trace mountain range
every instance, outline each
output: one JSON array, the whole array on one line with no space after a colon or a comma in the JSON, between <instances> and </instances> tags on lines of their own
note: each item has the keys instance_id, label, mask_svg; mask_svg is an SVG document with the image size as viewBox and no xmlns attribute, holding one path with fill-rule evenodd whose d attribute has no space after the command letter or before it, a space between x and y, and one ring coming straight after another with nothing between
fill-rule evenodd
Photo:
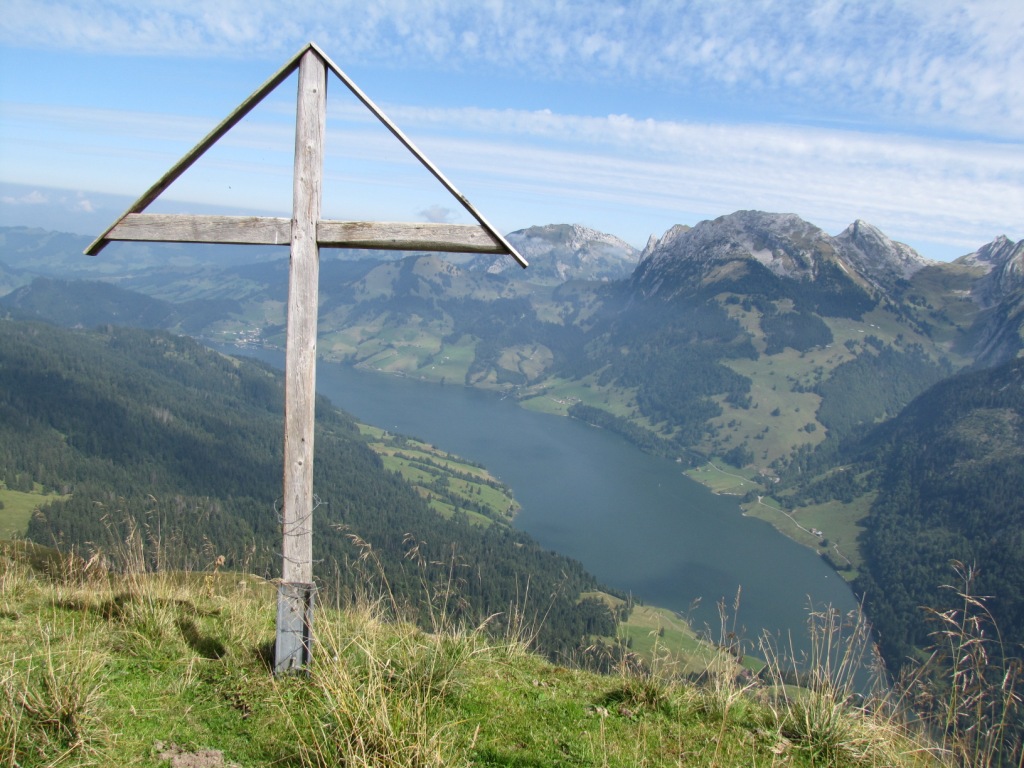
<instances>
[{"instance_id":1,"label":"mountain range","mask_svg":"<svg viewBox=\"0 0 1024 768\"><path fill-rule=\"evenodd\" d=\"M617 431L647 450L672 456L695 468L725 463L761 485L744 499L747 512L767 517L787 534L817 549L876 603L869 608L893 658L922 641L921 621L897 619L922 591L907 589L897 611L894 584L878 578L894 559L872 527L887 516L893 447L875 432L901 423L918 435L925 426L900 414L943 385L969 387L984 404L998 382L1013 382L1024 343L1024 245L1001 237L950 263L930 261L860 219L834 237L792 214L741 211L693 226L675 226L638 252L613 236L571 224L534 227L508 235L532 263L527 271L495 258L408 253L385 261L356 252L322 253L319 351L324 357L386 372L502 390L528 408L569 415ZM194 246L118 246L111 261L89 260L68 250L85 246L69 235L7 229L0 231L0 275L10 292L1 301L8 312L70 325L125 324L155 326L221 342L283 346L287 266L283 248L215 253ZM902 555L931 560L907 571L937 577L947 560L976 558L987 530L971 525L952 544ZM1017 496L999 496L1006 508L1000 567L1010 574L1024 571L1024 514ZM948 456L946 494L963 502L971 473L956 472L957 456ZM1019 431L991 443L970 441L972 457L996 445L1021 447ZM998 613L1024 639L1024 618L1007 602ZM951 431L989 422L970 411L949 421ZM967 442L933 436L927 442L966 449ZM1024 577L1012 587L1024 595Z\"/></svg>"},{"instance_id":2,"label":"mountain range","mask_svg":"<svg viewBox=\"0 0 1024 768\"><path fill-rule=\"evenodd\" d=\"M508 235L534 265L524 272L495 257L411 254L385 262L358 252L324 252L321 269L320 352L324 357L384 371L505 390L529 407L566 413L573 407L665 453L700 457L732 455L734 464L779 474L803 452L897 413L916 394L957 370L1014 359L1022 350L1024 245L1000 238L951 263L931 262L861 220L834 237L794 215L742 211L691 227L676 226L638 252L615 237L570 224L534 227ZM9 310L70 325L112 323L162 328L225 342L283 345L287 268L283 249L251 248L246 262L234 248L222 255L206 246L119 246L113 256L121 271L111 276L111 263L78 255L85 238L9 228L0 232L0 263L9 291L2 301ZM835 395L847 390L871 392L871 397L843 397L841 409ZM66 280L93 280L88 288ZM876 374L884 368L893 387Z\"/></svg>"}]
</instances>

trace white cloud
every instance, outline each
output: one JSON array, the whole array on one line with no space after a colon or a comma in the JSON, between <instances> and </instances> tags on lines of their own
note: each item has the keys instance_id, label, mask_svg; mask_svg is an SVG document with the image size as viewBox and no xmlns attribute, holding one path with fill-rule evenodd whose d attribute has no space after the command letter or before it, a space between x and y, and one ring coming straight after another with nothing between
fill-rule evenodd
<instances>
[{"instance_id":1,"label":"white cloud","mask_svg":"<svg viewBox=\"0 0 1024 768\"><path fill-rule=\"evenodd\" d=\"M0 201L7 205L44 205L49 203L49 198L44 194L37 190L33 190L21 196L3 196Z\"/></svg>"},{"instance_id":2,"label":"white cloud","mask_svg":"<svg viewBox=\"0 0 1024 768\"><path fill-rule=\"evenodd\" d=\"M73 210L84 213L93 213L96 211L96 207L89 198L85 197L83 193L79 193L73 205Z\"/></svg>"},{"instance_id":3,"label":"white cloud","mask_svg":"<svg viewBox=\"0 0 1024 768\"><path fill-rule=\"evenodd\" d=\"M780 101L811 119L823 102L851 117L858 115L901 125L942 125L1021 138L1024 132L1024 4L1016 0L993 0L965 4L957 0L877 0L871 3L774 1L744 4L741 14L734 4L711 0L678 3L608 0L520 0L514 3L482 3L475 0L327 0L314 4L291 0L228 0L213 4L200 0L8 0L0 20L0 40L10 45L118 54L281 59L312 38L329 51L342 51L347 62L399 68L471 71L486 65L539 81L627 84L635 80L665 89L667 100L688 92L720 92L765 103Z\"/></svg>"},{"instance_id":4,"label":"white cloud","mask_svg":"<svg viewBox=\"0 0 1024 768\"><path fill-rule=\"evenodd\" d=\"M419 215L428 222L439 223L445 223L453 221L454 212L452 209L436 204L420 211Z\"/></svg>"},{"instance_id":5,"label":"white cloud","mask_svg":"<svg viewBox=\"0 0 1024 768\"><path fill-rule=\"evenodd\" d=\"M971 251L1001 233L1020 239L1024 204L1024 155L1018 145L780 125L689 123L614 115L599 117L558 114L549 110L428 109L394 105L388 113L461 190L500 227L577 220L642 244L648 234L743 208L793 212L835 233L857 218L869 220L896 240L950 242ZM64 140L83 169L74 186L90 189L93 182L132 178L117 191L135 197L216 122L151 113L21 106L4 112L51 135L56 127L72 136ZM384 130L377 131L362 110L332 109L328 129L325 189L335 219L358 207L360 217L392 218L402 210L418 211L427 220L456 221L456 214L439 206L425 208L410 199L442 191ZM288 207L291 137L274 112L268 121L240 125L164 196L176 199L259 208ZM139 136L157 139L147 150L135 144Z\"/></svg>"}]
</instances>

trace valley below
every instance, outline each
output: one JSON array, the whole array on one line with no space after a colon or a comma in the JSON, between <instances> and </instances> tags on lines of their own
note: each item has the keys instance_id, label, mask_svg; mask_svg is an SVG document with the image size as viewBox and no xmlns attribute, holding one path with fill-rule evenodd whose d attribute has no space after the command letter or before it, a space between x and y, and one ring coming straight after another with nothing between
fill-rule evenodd
<instances>
[{"instance_id":1,"label":"valley below","mask_svg":"<svg viewBox=\"0 0 1024 768\"><path fill-rule=\"evenodd\" d=\"M844 615L858 608L849 587L821 558L759 520L742 515L736 496L716 495L684 474L680 462L644 453L618 435L577 421L522 409L513 399L461 385L441 385L405 377L360 371L339 363L318 363L318 391L339 406L378 427L415 437L483 464L510 488L520 506L513 524L550 549L577 560L602 582L640 602L667 608L688 620L697 632L718 640L720 625L719 602L726 607L730 625L741 631L746 651L755 652L762 632L788 643L791 638L797 651L807 650L806 626L809 612L829 605ZM278 367L283 366L283 351L244 351Z\"/></svg>"},{"instance_id":2,"label":"valley below","mask_svg":"<svg viewBox=\"0 0 1024 768\"><path fill-rule=\"evenodd\" d=\"M932 643L926 607L948 610L951 563L981 564L970 588L991 597L985 607L1015 648L1024 641L1024 476L1024 416L1020 364L1024 343L1024 247L1001 236L950 263L931 261L860 219L835 236L792 214L739 211L694 225L673 227L638 251L616 237L575 225L541 225L507 235L532 264L525 272L505 258L326 251L321 255L319 325L320 386L337 404L380 428L416 436L488 466L522 505L514 523L549 548L578 559L601 580L712 627L718 624L717 603L741 593L738 621L754 634L799 628L810 603L864 604L891 672ZM99 261L84 260L72 236L13 228L2 232L6 312L72 327L142 326L188 335L236 352L271 356L284 345L287 262L283 249L114 244ZM461 400L459 409L488 405L474 416L443 416L447 396ZM771 583L788 607L757 594ZM364 403L353 399L360 386L369 391ZM330 378L350 376L332 392ZM392 400L382 392L407 386ZM513 434L528 430L513 450Z\"/></svg>"}]
</instances>

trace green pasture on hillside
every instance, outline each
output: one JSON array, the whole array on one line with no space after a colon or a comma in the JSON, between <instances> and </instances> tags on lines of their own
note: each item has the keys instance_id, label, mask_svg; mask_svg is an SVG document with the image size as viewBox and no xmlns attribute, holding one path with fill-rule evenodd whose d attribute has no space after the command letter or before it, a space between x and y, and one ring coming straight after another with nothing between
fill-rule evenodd
<instances>
[{"instance_id":1,"label":"green pasture on hillside","mask_svg":"<svg viewBox=\"0 0 1024 768\"><path fill-rule=\"evenodd\" d=\"M6 539L24 536L26 532L32 513L41 505L61 497L36 492L28 493L11 490L0 487L0 502L3 506L0 510L0 539Z\"/></svg>"},{"instance_id":2,"label":"green pasture on hillside","mask_svg":"<svg viewBox=\"0 0 1024 768\"><path fill-rule=\"evenodd\" d=\"M464 512L472 523L482 525L510 521L518 507L510 490L483 468L465 461L424 442L400 436L394 436L379 428L360 424L360 431L371 440L369 445L381 458L387 469L397 472L419 492L439 514L449 518L458 511Z\"/></svg>"}]
</instances>

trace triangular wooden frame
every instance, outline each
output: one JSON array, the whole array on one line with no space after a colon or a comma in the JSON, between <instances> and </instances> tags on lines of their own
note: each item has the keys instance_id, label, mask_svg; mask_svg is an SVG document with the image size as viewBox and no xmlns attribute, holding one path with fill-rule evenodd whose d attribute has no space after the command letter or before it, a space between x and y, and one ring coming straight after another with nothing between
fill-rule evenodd
<instances>
[{"instance_id":1,"label":"triangular wooden frame","mask_svg":"<svg viewBox=\"0 0 1024 768\"><path fill-rule=\"evenodd\" d=\"M84 251L95 256L111 241L157 241L289 245L290 253L285 379L282 578L279 587L274 673L300 669L310 662L313 646L312 621L316 590L312 560L313 468L319 257L319 247L445 251L511 255L524 268L527 262L355 84L312 42L304 47L193 148ZM477 221L479 225L328 221L320 218L328 68L364 104ZM147 214L143 211L200 157L294 71L299 71L293 182L292 218Z\"/></svg>"},{"instance_id":2,"label":"triangular wooden frame","mask_svg":"<svg viewBox=\"0 0 1024 768\"><path fill-rule=\"evenodd\" d=\"M291 221L285 218L245 216L212 216L177 214L145 214L146 208L220 139L298 68L304 55L312 50L322 59L327 67L446 189L480 225L317 220L316 239L320 247L510 254L524 269L529 264L447 178L352 80L312 41L299 51L174 165L85 250L86 255L97 255L110 241L146 241L289 245L291 241Z\"/></svg>"}]
</instances>

